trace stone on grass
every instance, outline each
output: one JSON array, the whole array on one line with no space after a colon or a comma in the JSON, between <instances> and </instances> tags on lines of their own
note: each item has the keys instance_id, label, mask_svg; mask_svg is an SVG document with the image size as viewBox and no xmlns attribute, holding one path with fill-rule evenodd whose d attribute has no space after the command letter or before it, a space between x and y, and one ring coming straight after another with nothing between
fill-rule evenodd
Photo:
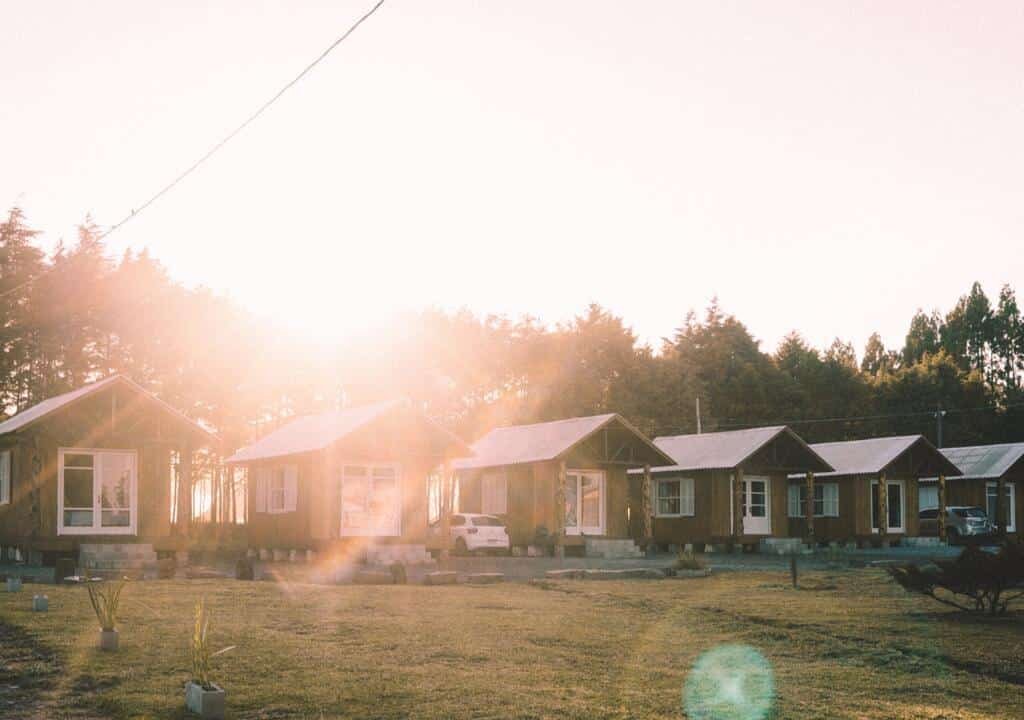
<instances>
[{"instance_id":1,"label":"stone on grass","mask_svg":"<svg viewBox=\"0 0 1024 720\"><path fill-rule=\"evenodd\" d=\"M546 578L555 580L562 579L579 579L583 577L585 572L583 569L573 568L568 569L563 569L549 570L544 573Z\"/></svg>"},{"instance_id":2,"label":"stone on grass","mask_svg":"<svg viewBox=\"0 0 1024 720\"><path fill-rule=\"evenodd\" d=\"M44 612L48 611L48 596L42 595L35 595L33 598L32 608L34 612Z\"/></svg>"},{"instance_id":3,"label":"stone on grass","mask_svg":"<svg viewBox=\"0 0 1024 720\"><path fill-rule=\"evenodd\" d=\"M22 589L22 579L19 577L8 577L6 580L6 588L7 592L20 592Z\"/></svg>"}]
</instances>

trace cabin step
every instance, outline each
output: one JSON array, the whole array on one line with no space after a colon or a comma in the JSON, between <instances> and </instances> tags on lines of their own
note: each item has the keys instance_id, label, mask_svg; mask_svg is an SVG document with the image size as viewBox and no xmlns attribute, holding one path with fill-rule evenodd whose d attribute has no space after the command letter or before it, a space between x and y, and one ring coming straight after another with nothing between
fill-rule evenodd
<instances>
[{"instance_id":1,"label":"cabin step","mask_svg":"<svg viewBox=\"0 0 1024 720\"><path fill-rule=\"evenodd\" d=\"M395 563L410 564L424 564L432 562L433 558L427 550L425 545L411 544L394 544L392 545L377 545L366 548L366 560L368 564L377 565L390 565Z\"/></svg>"},{"instance_id":2,"label":"cabin step","mask_svg":"<svg viewBox=\"0 0 1024 720\"><path fill-rule=\"evenodd\" d=\"M157 565L157 556L151 544L135 543L93 543L81 545L79 549L79 567L84 570L110 571L155 569Z\"/></svg>"},{"instance_id":3,"label":"cabin step","mask_svg":"<svg viewBox=\"0 0 1024 720\"><path fill-rule=\"evenodd\" d=\"M642 551L636 544L634 540L630 539L592 538L586 537L585 542L585 553L587 557L598 557L608 559L628 559L645 557Z\"/></svg>"}]
</instances>

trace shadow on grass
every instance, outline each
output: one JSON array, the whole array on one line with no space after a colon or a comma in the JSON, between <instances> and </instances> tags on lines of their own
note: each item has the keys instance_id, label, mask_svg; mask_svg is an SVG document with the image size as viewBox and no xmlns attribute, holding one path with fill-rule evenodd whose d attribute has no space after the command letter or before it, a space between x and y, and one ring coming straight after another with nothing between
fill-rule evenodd
<instances>
[{"instance_id":1,"label":"shadow on grass","mask_svg":"<svg viewBox=\"0 0 1024 720\"><path fill-rule=\"evenodd\" d=\"M52 689L62 670L62 663L56 651L23 629L0 620L0 719L33 717L42 709L46 694Z\"/></svg>"}]
</instances>

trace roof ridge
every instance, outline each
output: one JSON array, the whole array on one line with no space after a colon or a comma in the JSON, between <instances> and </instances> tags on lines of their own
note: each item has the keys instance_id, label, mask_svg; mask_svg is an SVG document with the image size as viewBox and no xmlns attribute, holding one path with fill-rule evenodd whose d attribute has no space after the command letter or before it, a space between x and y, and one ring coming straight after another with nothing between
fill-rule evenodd
<instances>
[{"instance_id":1,"label":"roof ridge","mask_svg":"<svg viewBox=\"0 0 1024 720\"><path fill-rule=\"evenodd\" d=\"M584 420L588 420L600 418L608 418L620 415L615 412L610 412L593 415L583 416L546 421L539 421L530 423L502 425L497 426L488 431L483 437L497 430L534 427L544 425L550 425L566 423Z\"/></svg>"}]
</instances>

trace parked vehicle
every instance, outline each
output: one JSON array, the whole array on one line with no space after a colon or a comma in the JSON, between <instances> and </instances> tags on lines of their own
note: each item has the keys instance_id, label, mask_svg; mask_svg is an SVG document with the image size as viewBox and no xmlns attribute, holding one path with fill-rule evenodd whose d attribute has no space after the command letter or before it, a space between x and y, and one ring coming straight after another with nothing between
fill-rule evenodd
<instances>
[{"instance_id":1,"label":"parked vehicle","mask_svg":"<svg viewBox=\"0 0 1024 720\"><path fill-rule=\"evenodd\" d=\"M451 515L450 532L456 554L462 555L482 551L499 552L506 555L510 550L510 539L504 522L498 516L482 514L459 513ZM440 535L440 522L432 525L432 533Z\"/></svg>"},{"instance_id":2,"label":"parked vehicle","mask_svg":"<svg viewBox=\"0 0 1024 720\"><path fill-rule=\"evenodd\" d=\"M946 526L947 538L950 544L956 544L967 539L974 539L994 535L996 528L982 508L974 506L948 506L946 516ZM920 535L938 536L938 508L929 508L920 511L919 515L920 523Z\"/></svg>"}]
</instances>

